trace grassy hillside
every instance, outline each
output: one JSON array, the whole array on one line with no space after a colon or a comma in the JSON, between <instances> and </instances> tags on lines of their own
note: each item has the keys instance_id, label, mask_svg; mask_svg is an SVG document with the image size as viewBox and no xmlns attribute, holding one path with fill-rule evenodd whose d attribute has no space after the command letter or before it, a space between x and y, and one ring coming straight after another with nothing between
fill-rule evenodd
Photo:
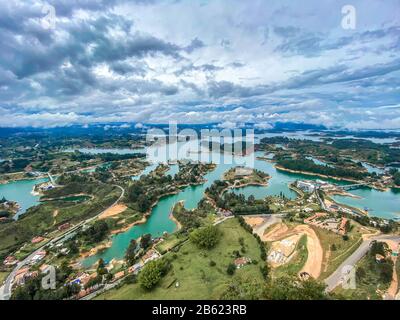
<instances>
[{"instance_id":1,"label":"grassy hillside","mask_svg":"<svg viewBox=\"0 0 400 320\"><path fill-rule=\"evenodd\" d=\"M148 291L144 290L137 284L133 284L125 285L120 288L112 290L98 297L97 299L211 299L217 299L233 277L228 275L226 271L228 264L234 261L233 251L242 249L238 239L243 238L246 250L246 253L241 252L242 256L251 258L259 263L247 265L240 269L235 270L237 275L244 274L262 282L263 280L260 270L262 263L260 260L260 251L259 246L255 238L241 227L236 219L230 219L217 226L222 233L222 236L218 244L212 250L205 250L199 249L189 241L183 244L180 248L178 252L170 252L164 256L172 262L172 270L164 277L160 283L154 290ZM210 265L211 260L215 262L215 266ZM175 286L178 281L179 287Z\"/></svg>"}]
</instances>

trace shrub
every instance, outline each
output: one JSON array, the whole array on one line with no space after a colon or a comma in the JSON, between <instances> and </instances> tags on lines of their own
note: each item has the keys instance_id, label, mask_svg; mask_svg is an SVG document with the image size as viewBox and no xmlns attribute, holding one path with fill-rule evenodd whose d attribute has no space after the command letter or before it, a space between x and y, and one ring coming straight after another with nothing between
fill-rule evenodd
<instances>
[{"instance_id":1,"label":"shrub","mask_svg":"<svg viewBox=\"0 0 400 320\"><path fill-rule=\"evenodd\" d=\"M236 266L232 263L230 263L227 268L227 273L228 275L232 275L234 274L236 270Z\"/></svg>"}]
</instances>

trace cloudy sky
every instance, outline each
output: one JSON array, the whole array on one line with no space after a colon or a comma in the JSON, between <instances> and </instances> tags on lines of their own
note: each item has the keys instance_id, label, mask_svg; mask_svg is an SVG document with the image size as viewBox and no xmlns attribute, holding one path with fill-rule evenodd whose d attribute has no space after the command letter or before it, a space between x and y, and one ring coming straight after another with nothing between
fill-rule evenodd
<instances>
[{"instance_id":1,"label":"cloudy sky","mask_svg":"<svg viewBox=\"0 0 400 320\"><path fill-rule=\"evenodd\" d=\"M9 0L0 2L0 126L56 126L110 122L167 123L174 120L183 123L200 123L219 122L226 126L252 121L265 129L277 121L301 122L356 129L400 129L400 0L307 0L303 1L281 0L137 0L131 1L101 0ZM343 5L352 5L356 10L355 29L343 28Z\"/></svg>"}]
</instances>

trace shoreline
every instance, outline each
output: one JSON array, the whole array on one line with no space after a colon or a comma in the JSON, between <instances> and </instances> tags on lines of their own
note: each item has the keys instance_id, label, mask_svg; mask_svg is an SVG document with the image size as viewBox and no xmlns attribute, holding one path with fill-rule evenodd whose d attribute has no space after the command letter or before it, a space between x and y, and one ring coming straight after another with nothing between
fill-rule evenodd
<instances>
[{"instance_id":1,"label":"shoreline","mask_svg":"<svg viewBox=\"0 0 400 320\"><path fill-rule=\"evenodd\" d=\"M206 181L205 180L197 183L190 183L182 185L177 188L180 190L172 191L163 195L161 195L153 202L148 211L144 213L143 217L139 220L119 229L111 231L111 235L115 235L129 231L134 226L146 223L146 222L148 218L151 214L154 208L163 197L167 197L168 196L178 194L181 190L179 189L191 186L200 185L205 183Z\"/></svg>"},{"instance_id":2,"label":"shoreline","mask_svg":"<svg viewBox=\"0 0 400 320\"><path fill-rule=\"evenodd\" d=\"M95 255L100 251L110 248L112 245L112 241L107 241L106 243L100 244L92 248L87 251L80 253L78 260L85 259L91 257Z\"/></svg>"},{"instance_id":3,"label":"shoreline","mask_svg":"<svg viewBox=\"0 0 400 320\"><path fill-rule=\"evenodd\" d=\"M80 196L87 196L91 198L92 201L94 198L94 196L89 194L81 193L77 194L74 194L60 197L52 198L48 198L40 199L40 202L45 201L53 201L62 200L66 198Z\"/></svg>"},{"instance_id":4,"label":"shoreline","mask_svg":"<svg viewBox=\"0 0 400 320\"><path fill-rule=\"evenodd\" d=\"M337 180L340 181L345 181L359 183L365 183L362 181L356 180L348 178L338 177L326 175L322 174L296 170L288 169L278 165L273 166L278 170L285 171L287 172L300 174L312 176L316 176L324 178Z\"/></svg>"}]
</instances>

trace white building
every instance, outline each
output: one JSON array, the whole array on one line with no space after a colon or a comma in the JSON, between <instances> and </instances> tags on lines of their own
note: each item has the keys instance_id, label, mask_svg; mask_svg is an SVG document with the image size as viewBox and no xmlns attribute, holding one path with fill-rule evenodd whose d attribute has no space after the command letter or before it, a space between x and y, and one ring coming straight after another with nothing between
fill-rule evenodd
<instances>
[{"instance_id":1,"label":"white building","mask_svg":"<svg viewBox=\"0 0 400 320\"><path fill-rule=\"evenodd\" d=\"M302 180L298 181L297 182L296 186L300 189L306 192L310 192L310 193L314 191L315 189L315 185L313 183L305 181L300 181Z\"/></svg>"}]
</instances>

